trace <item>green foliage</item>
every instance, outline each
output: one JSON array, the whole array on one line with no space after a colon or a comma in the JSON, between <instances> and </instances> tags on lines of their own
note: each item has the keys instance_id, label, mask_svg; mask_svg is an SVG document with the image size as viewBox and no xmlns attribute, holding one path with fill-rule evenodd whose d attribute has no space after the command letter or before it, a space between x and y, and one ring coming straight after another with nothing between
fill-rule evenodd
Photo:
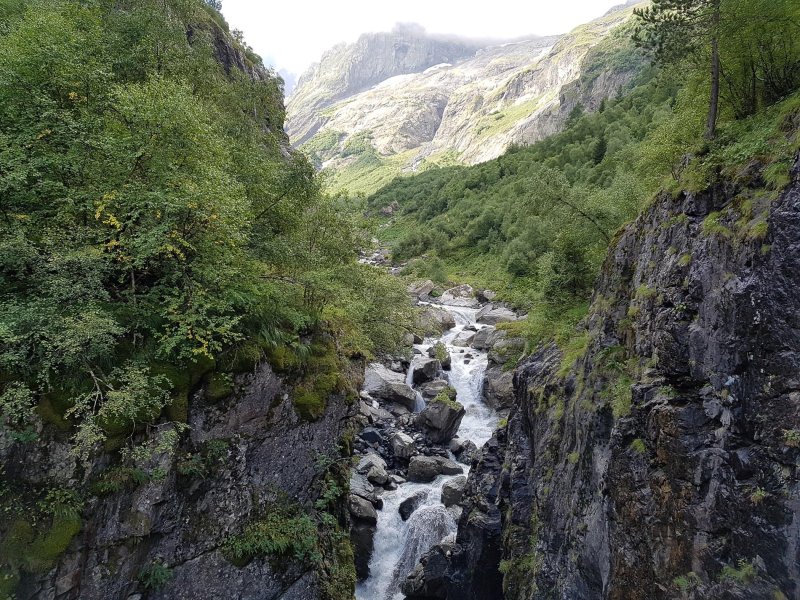
<instances>
[{"instance_id":1,"label":"green foliage","mask_svg":"<svg viewBox=\"0 0 800 600\"><path fill-rule=\"evenodd\" d=\"M155 590L161 587L168 582L172 575L172 571L168 566L161 562L151 562L140 570L138 579L145 589L150 590Z\"/></svg>"},{"instance_id":2,"label":"green foliage","mask_svg":"<svg viewBox=\"0 0 800 600\"><path fill-rule=\"evenodd\" d=\"M446 361L449 355L444 343L440 341L437 341L432 348L433 352L434 358L442 362Z\"/></svg>"},{"instance_id":3,"label":"green foliage","mask_svg":"<svg viewBox=\"0 0 800 600\"><path fill-rule=\"evenodd\" d=\"M559 377L565 377L570 371L578 360L584 356L588 347L590 340L588 332L577 334L570 338L564 348L560 368L558 372Z\"/></svg>"},{"instance_id":4,"label":"green foliage","mask_svg":"<svg viewBox=\"0 0 800 600\"><path fill-rule=\"evenodd\" d=\"M645 442L639 438L635 438L631 444L630 447L635 453L640 454L644 454L647 450Z\"/></svg>"},{"instance_id":5,"label":"green foliage","mask_svg":"<svg viewBox=\"0 0 800 600\"><path fill-rule=\"evenodd\" d=\"M738 568L728 565L723 568L719 576L719 581L731 581L739 584L746 585L754 580L757 574L756 565L743 559L738 560Z\"/></svg>"},{"instance_id":6,"label":"green foliage","mask_svg":"<svg viewBox=\"0 0 800 600\"><path fill-rule=\"evenodd\" d=\"M0 190L3 200L0 236L0 403L3 425L20 440L31 439L32 408L63 430L75 426L75 448L83 455L103 446L111 447L164 414L173 421L186 421L190 393L218 361L226 372L248 371L271 348L326 329L342 337L343 352L370 354L397 344L408 306L400 284L385 273L357 264L358 250L366 243L358 208L323 193L314 169L302 155L284 155L282 84L278 77L255 77L216 60L220 44L240 50L249 68L264 68L236 31L232 34L214 5L200 0L146 0L126 4L64 0L22 0L0 4ZM227 392L223 377L210 377L211 398Z\"/></svg>"},{"instance_id":7,"label":"green foliage","mask_svg":"<svg viewBox=\"0 0 800 600\"><path fill-rule=\"evenodd\" d=\"M580 459L580 453L576 451L571 453L567 456L568 463L572 464L577 464Z\"/></svg>"},{"instance_id":8,"label":"green foliage","mask_svg":"<svg viewBox=\"0 0 800 600\"><path fill-rule=\"evenodd\" d=\"M689 572L688 574L677 577L673 579L673 585L680 591L684 593L691 591L701 584L701 580L697 574L693 572Z\"/></svg>"},{"instance_id":9,"label":"green foliage","mask_svg":"<svg viewBox=\"0 0 800 600\"><path fill-rule=\"evenodd\" d=\"M145 471L138 468L123 466L119 466L109 468L101 474L97 480L90 485L90 491L94 494L100 496L110 495L125 490L134 489L139 486L150 481L150 475Z\"/></svg>"},{"instance_id":10,"label":"green foliage","mask_svg":"<svg viewBox=\"0 0 800 600\"><path fill-rule=\"evenodd\" d=\"M285 507L271 506L263 519L248 523L240 534L227 538L224 547L224 552L227 559L238 566L244 566L254 558L260 556L276 559L292 558L302 561L319 562L321 558L317 542L317 527L313 520L307 515Z\"/></svg>"},{"instance_id":11,"label":"green foliage","mask_svg":"<svg viewBox=\"0 0 800 600\"><path fill-rule=\"evenodd\" d=\"M792 448L796 448L800 447L800 430L796 429L792 429L790 430L783 430L783 443L788 447Z\"/></svg>"},{"instance_id":12,"label":"green foliage","mask_svg":"<svg viewBox=\"0 0 800 600\"><path fill-rule=\"evenodd\" d=\"M761 487L757 487L754 491L749 498L752 504L758 506L768 497L768 493Z\"/></svg>"},{"instance_id":13,"label":"green foliage","mask_svg":"<svg viewBox=\"0 0 800 600\"><path fill-rule=\"evenodd\" d=\"M434 403L441 403L455 411L459 411L463 410L463 406L455 400L455 395L450 391L452 388L445 390L441 392L434 398L429 402Z\"/></svg>"}]
</instances>

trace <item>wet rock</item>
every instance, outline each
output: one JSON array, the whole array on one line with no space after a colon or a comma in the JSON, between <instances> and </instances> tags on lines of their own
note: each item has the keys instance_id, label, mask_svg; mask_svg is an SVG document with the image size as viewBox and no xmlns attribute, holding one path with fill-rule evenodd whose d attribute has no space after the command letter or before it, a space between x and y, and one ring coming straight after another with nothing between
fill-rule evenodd
<instances>
[{"instance_id":1,"label":"wet rock","mask_svg":"<svg viewBox=\"0 0 800 600\"><path fill-rule=\"evenodd\" d=\"M467 330L461 332L453 339L452 344L456 346L466 347L470 345L472 341L476 334Z\"/></svg>"},{"instance_id":2,"label":"wet rock","mask_svg":"<svg viewBox=\"0 0 800 600\"><path fill-rule=\"evenodd\" d=\"M359 433L359 437L369 444L379 444L383 441L383 437L379 431L373 427L367 427Z\"/></svg>"},{"instance_id":3,"label":"wet rock","mask_svg":"<svg viewBox=\"0 0 800 600\"><path fill-rule=\"evenodd\" d=\"M455 320L452 314L446 310L435 306L424 306L418 314L417 321L417 327L427 335L439 335L455 327Z\"/></svg>"},{"instance_id":4,"label":"wet rock","mask_svg":"<svg viewBox=\"0 0 800 600\"><path fill-rule=\"evenodd\" d=\"M476 297L473 288L466 284L447 289L439 299L440 303L445 305L461 307L477 307L480 303Z\"/></svg>"},{"instance_id":5,"label":"wet rock","mask_svg":"<svg viewBox=\"0 0 800 600\"><path fill-rule=\"evenodd\" d=\"M480 302L487 303L493 301L497 296L496 292L491 290L487 289L485 290L481 290L476 293L477 298Z\"/></svg>"},{"instance_id":6,"label":"wet rock","mask_svg":"<svg viewBox=\"0 0 800 600\"><path fill-rule=\"evenodd\" d=\"M509 309L504 307L494 307L492 304L487 305L479 311L476 317L476 321L481 324L490 325L495 325L508 322L516 321L517 317L515 313Z\"/></svg>"},{"instance_id":7,"label":"wet rock","mask_svg":"<svg viewBox=\"0 0 800 600\"><path fill-rule=\"evenodd\" d=\"M430 457L426 456L414 456L410 461L408 473L408 481L426 483L433 481L439 474L451 475L455 475L463 473L462 467L450 460L442 457L434 456Z\"/></svg>"},{"instance_id":8,"label":"wet rock","mask_svg":"<svg viewBox=\"0 0 800 600\"><path fill-rule=\"evenodd\" d=\"M432 381L438 377L442 370L442 365L436 358L426 358L416 357L411 366L413 369L412 380L415 385L417 385Z\"/></svg>"},{"instance_id":9,"label":"wet rock","mask_svg":"<svg viewBox=\"0 0 800 600\"><path fill-rule=\"evenodd\" d=\"M450 370L452 362L451 357L445 345L441 342L437 342L428 349L427 354L431 358L435 358L440 361L443 370Z\"/></svg>"},{"instance_id":10,"label":"wet rock","mask_svg":"<svg viewBox=\"0 0 800 600\"><path fill-rule=\"evenodd\" d=\"M413 439L408 435L402 432L395 432L390 438L390 444L393 454L397 457L407 459L414 455L417 451L416 445Z\"/></svg>"},{"instance_id":11,"label":"wet rock","mask_svg":"<svg viewBox=\"0 0 800 600\"><path fill-rule=\"evenodd\" d=\"M410 496L400 503L398 510L402 520L406 521L417 508L424 502L427 497L427 492L421 489Z\"/></svg>"},{"instance_id":12,"label":"wet rock","mask_svg":"<svg viewBox=\"0 0 800 600\"><path fill-rule=\"evenodd\" d=\"M466 486L467 476L459 476L445 483L442 488L441 497L441 502L447 507L457 504L461 501Z\"/></svg>"},{"instance_id":13,"label":"wet rock","mask_svg":"<svg viewBox=\"0 0 800 600\"><path fill-rule=\"evenodd\" d=\"M496 366L487 369L484 374L483 387L483 395L487 404L495 409L506 409L511 407L514 402L513 370L504 370L501 366Z\"/></svg>"},{"instance_id":14,"label":"wet rock","mask_svg":"<svg viewBox=\"0 0 800 600\"><path fill-rule=\"evenodd\" d=\"M437 379L421 385L418 388L423 397L427 400L434 398L441 393L449 389L451 389L449 383L445 380L441 379Z\"/></svg>"},{"instance_id":15,"label":"wet rock","mask_svg":"<svg viewBox=\"0 0 800 600\"><path fill-rule=\"evenodd\" d=\"M353 518L363 521L366 523L374 525L377 523L377 513L372 503L357 495L352 494L348 496L348 509Z\"/></svg>"},{"instance_id":16,"label":"wet rock","mask_svg":"<svg viewBox=\"0 0 800 600\"><path fill-rule=\"evenodd\" d=\"M412 411L416 404L416 393L405 382L405 378L402 374L394 372L378 363L372 363L366 368L363 389L372 397L379 400L396 403Z\"/></svg>"},{"instance_id":17,"label":"wet rock","mask_svg":"<svg viewBox=\"0 0 800 600\"><path fill-rule=\"evenodd\" d=\"M451 400L444 400L440 398L433 398L417 416L415 422L418 427L423 430L427 438L433 443L442 443L450 441L457 432L466 411L461 403Z\"/></svg>"},{"instance_id":18,"label":"wet rock","mask_svg":"<svg viewBox=\"0 0 800 600\"><path fill-rule=\"evenodd\" d=\"M468 465L471 464L473 457L477 455L478 449L474 442L470 440L466 440L455 438L449 443L448 448L460 463Z\"/></svg>"},{"instance_id":19,"label":"wet rock","mask_svg":"<svg viewBox=\"0 0 800 600\"><path fill-rule=\"evenodd\" d=\"M369 565L374 548L374 538L376 531L376 526L362 521L355 521L350 530L350 539L353 550L354 559L357 581L364 581L369 577L370 573Z\"/></svg>"},{"instance_id":20,"label":"wet rock","mask_svg":"<svg viewBox=\"0 0 800 600\"><path fill-rule=\"evenodd\" d=\"M472 348L483 351L488 349L492 346L488 342L490 334L497 330L491 327L485 327L476 332L476 333L472 339L470 344Z\"/></svg>"},{"instance_id":21,"label":"wet rock","mask_svg":"<svg viewBox=\"0 0 800 600\"><path fill-rule=\"evenodd\" d=\"M518 359L523 352L525 347L525 341L521 338L504 337L494 342L488 353L488 360L490 364L499 365L503 365L510 360Z\"/></svg>"}]
</instances>

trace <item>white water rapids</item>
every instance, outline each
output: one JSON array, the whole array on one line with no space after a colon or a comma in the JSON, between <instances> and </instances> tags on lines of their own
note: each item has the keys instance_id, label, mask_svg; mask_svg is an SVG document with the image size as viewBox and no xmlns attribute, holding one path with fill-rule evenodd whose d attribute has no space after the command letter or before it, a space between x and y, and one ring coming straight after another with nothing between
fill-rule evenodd
<instances>
[{"instance_id":1,"label":"white water rapids","mask_svg":"<svg viewBox=\"0 0 800 600\"><path fill-rule=\"evenodd\" d=\"M397 490L384 492L381 496L385 505L379 510L372 557L370 561L370 577L356 587L356 600L400 600L404 597L398 588L418 562L420 557L434 545L456 532L456 521L440 501L442 485L454 477L441 475L430 483L403 483ZM439 338L430 338L415 346L425 356L429 347L439 341L444 343L452 358L452 366L448 376L450 384L457 392L457 400L467 409L458 431L458 437L463 440L471 440L480 448L491 436L499 421L496 413L482 401L482 383L487 364L487 353L467 347L453 346L452 341L469 325L475 326L477 309L446 306L439 306L452 314L457 325ZM425 493L425 499L406 522L402 520L398 510L401 503L418 492ZM418 393L418 404L423 401ZM465 466L465 475L469 469Z\"/></svg>"}]
</instances>

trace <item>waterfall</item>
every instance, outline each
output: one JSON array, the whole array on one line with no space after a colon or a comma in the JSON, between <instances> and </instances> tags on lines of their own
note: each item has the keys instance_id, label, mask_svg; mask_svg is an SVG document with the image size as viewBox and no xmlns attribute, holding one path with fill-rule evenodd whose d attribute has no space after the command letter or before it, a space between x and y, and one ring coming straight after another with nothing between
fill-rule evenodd
<instances>
[{"instance_id":1,"label":"waterfall","mask_svg":"<svg viewBox=\"0 0 800 600\"><path fill-rule=\"evenodd\" d=\"M400 600L404 597L398 588L418 562L419 558L433 546L456 532L456 522L450 510L444 508L440 500L442 485L454 477L441 475L430 483L404 483L395 490L381 494L384 505L378 512L378 520L370 566L370 577L356 587L357 600ZM482 381L488 362L487 354L481 351L452 345L452 341L468 326L474 327L477 309L439 305L453 315L457 325L439 338L429 338L415 346L424 356L432 345L440 341L445 344L452 358L452 365L448 377L450 385L456 389L458 401L465 407L466 412L458 432L459 439L473 441L479 448L490 438L497 424L498 416L482 400ZM407 521L403 522L398 512L399 504L420 491L425 492L425 499ZM407 383L413 387L414 360L407 373ZM419 411L424 405L421 394L417 393Z\"/></svg>"}]
</instances>

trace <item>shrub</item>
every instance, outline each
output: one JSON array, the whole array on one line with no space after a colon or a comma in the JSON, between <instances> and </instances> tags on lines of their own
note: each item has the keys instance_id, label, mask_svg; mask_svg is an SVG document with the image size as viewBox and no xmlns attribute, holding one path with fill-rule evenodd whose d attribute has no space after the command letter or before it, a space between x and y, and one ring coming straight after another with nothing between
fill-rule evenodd
<instances>
[{"instance_id":1,"label":"shrub","mask_svg":"<svg viewBox=\"0 0 800 600\"><path fill-rule=\"evenodd\" d=\"M163 586L172 576L172 571L168 566L161 562L152 562L141 569L139 573L138 580L147 590L154 590Z\"/></svg>"},{"instance_id":2,"label":"shrub","mask_svg":"<svg viewBox=\"0 0 800 600\"><path fill-rule=\"evenodd\" d=\"M224 545L224 555L234 564L243 566L256 557L261 556L277 559L293 558L297 560L306 560L316 563L321 559L317 542L317 526L308 515L299 513L296 509L279 508L272 506L265 518L249 523L240 534L228 538Z\"/></svg>"},{"instance_id":3,"label":"shrub","mask_svg":"<svg viewBox=\"0 0 800 600\"><path fill-rule=\"evenodd\" d=\"M738 569L728 565L723 568L718 579L721 581L731 581L736 583L745 585L750 583L756 577L757 573L755 565L743 559L738 560Z\"/></svg>"},{"instance_id":4,"label":"shrub","mask_svg":"<svg viewBox=\"0 0 800 600\"><path fill-rule=\"evenodd\" d=\"M642 439L638 438L634 439L630 446L633 451L638 454L644 454L647 450L645 442Z\"/></svg>"}]
</instances>

